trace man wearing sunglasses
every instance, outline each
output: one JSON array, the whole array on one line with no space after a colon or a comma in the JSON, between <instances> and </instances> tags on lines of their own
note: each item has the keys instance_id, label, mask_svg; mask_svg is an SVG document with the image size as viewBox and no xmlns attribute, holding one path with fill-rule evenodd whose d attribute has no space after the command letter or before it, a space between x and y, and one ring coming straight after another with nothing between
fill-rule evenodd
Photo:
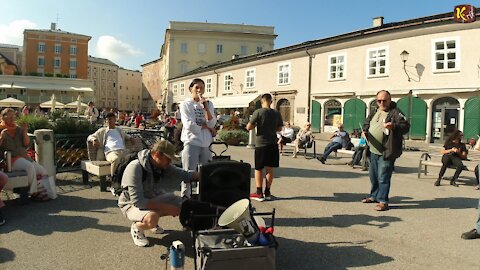
<instances>
[{"instance_id":1,"label":"man wearing sunglasses","mask_svg":"<svg viewBox=\"0 0 480 270\"><path fill-rule=\"evenodd\" d=\"M363 203L377 203L375 210L380 211L384 211L388 210L390 183L395 160L402 155L403 135L409 131L410 125L401 111L397 108L396 103L391 101L391 95L387 90L382 90L377 93L377 101L378 107L376 111L370 113L369 117L365 121L362 136L367 139L370 151L370 158L369 173L371 184L371 190L370 195L362 200Z\"/></svg>"}]
</instances>

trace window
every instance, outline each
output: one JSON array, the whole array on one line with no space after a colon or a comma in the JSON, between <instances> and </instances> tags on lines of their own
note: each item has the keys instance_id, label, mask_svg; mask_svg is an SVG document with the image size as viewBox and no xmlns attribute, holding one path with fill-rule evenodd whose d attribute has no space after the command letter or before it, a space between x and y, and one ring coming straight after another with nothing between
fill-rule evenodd
<instances>
[{"instance_id":1,"label":"window","mask_svg":"<svg viewBox=\"0 0 480 270\"><path fill-rule=\"evenodd\" d=\"M187 47L187 43L181 43L180 48L181 53L185 53L189 52L186 50L188 49Z\"/></svg>"},{"instance_id":2,"label":"window","mask_svg":"<svg viewBox=\"0 0 480 270\"><path fill-rule=\"evenodd\" d=\"M62 51L62 46L59 44L55 44L54 46L54 50L55 54L60 54Z\"/></svg>"},{"instance_id":3,"label":"window","mask_svg":"<svg viewBox=\"0 0 480 270\"><path fill-rule=\"evenodd\" d=\"M251 88L255 87L255 69L249 69L251 70L246 70L246 88Z\"/></svg>"},{"instance_id":4,"label":"window","mask_svg":"<svg viewBox=\"0 0 480 270\"><path fill-rule=\"evenodd\" d=\"M387 63L388 53L388 49L387 47L384 47L380 48L376 48L368 50L367 53L368 64L367 71L367 77L377 77L388 76L388 67Z\"/></svg>"},{"instance_id":5,"label":"window","mask_svg":"<svg viewBox=\"0 0 480 270\"><path fill-rule=\"evenodd\" d=\"M188 70L188 63L184 62L180 63L180 73L182 74L187 72Z\"/></svg>"},{"instance_id":6,"label":"window","mask_svg":"<svg viewBox=\"0 0 480 270\"><path fill-rule=\"evenodd\" d=\"M455 38L437 39L432 42L433 61L432 66L434 72L438 72L459 71L460 67L460 45L459 38L457 37Z\"/></svg>"},{"instance_id":7,"label":"window","mask_svg":"<svg viewBox=\"0 0 480 270\"><path fill-rule=\"evenodd\" d=\"M40 53L44 53L46 48L46 47L45 43L42 42L38 44L37 51Z\"/></svg>"},{"instance_id":8,"label":"window","mask_svg":"<svg viewBox=\"0 0 480 270\"><path fill-rule=\"evenodd\" d=\"M345 79L345 70L346 58L345 54L341 54L339 55L335 55L329 56L329 67L328 65L329 75L328 80L332 80L330 81Z\"/></svg>"},{"instance_id":9,"label":"window","mask_svg":"<svg viewBox=\"0 0 480 270\"><path fill-rule=\"evenodd\" d=\"M206 44L204 43L199 43L198 46L198 53L206 53Z\"/></svg>"},{"instance_id":10,"label":"window","mask_svg":"<svg viewBox=\"0 0 480 270\"><path fill-rule=\"evenodd\" d=\"M75 59L70 59L69 64L70 69L76 69L77 67L77 60Z\"/></svg>"},{"instance_id":11,"label":"window","mask_svg":"<svg viewBox=\"0 0 480 270\"><path fill-rule=\"evenodd\" d=\"M278 67L278 84L281 85L289 84L290 82L290 65L289 63L285 63L283 64L279 64Z\"/></svg>"},{"instance_id":12,"label":"window","mask_svg":"<svg viewBox=\"0 0 480 270\"><path fill-rule=\"evenodd\" d=\"M224 90L225 92L229 92L232 91L233 76L232 78L231 74L227 74L225 75L224 76Z\"/></svg>"},{"instance_id":13,"label":"window","mask_svg":"<svg viewBox=\"0 0 480 270\"><path fill-rule=\"evenodd\" d=\"M247 46L243 45L240 47L240 55L244 56L247 55Z\"/></svg>"},{"instance_id":14,"label":"window","mask_svg":"<svg viewBox=\"0 0 480 270\"><path fill-rule=\"evenodd\" d=\"M55 57L54 62L54 68L60 68L61 64L61 59L59 57Z\"/></svg>"},{"instance_id":15,"label":"window","mask_svg":"<svg viewBox=\"0 0 480 270\"><path fill-rule=\"evenodd\" d=\"M212 91L212 79L210 78L206 78L205 87L205 92L207 93L211 93Z\"/></svg>"},{"instance_id":16,"label":"window","mask_svg":"<svg viewBox=\"0 0 480 270\"><path fill-rule=\"evenodd\" d=\"M77 46L75 45L71 45L69 49L70 56L71 55L77 55Z\"/></svg>"},{"instance_id":17,"label":"window","mask_svg":"<svg viewBox=\"0 0 480 270\"><path fill-rule=\"evenodd\" d=\"M182 83L180 85L180 95L183 96L185 95L185 85L186 84Z\"/></svg>"},{"instance_id":18,"label":"window","mask_svg":"<svg viewBox=\"0 0 480 270\"><path fill-rule=\"evenodd\" d=\"M45 64L45 60L43 56L39 56L38 59L38 66L44 66Z\"/></svg>"},{"instance_id":19,"label":"window","mask_svg":"<svg viewBox=\"0 0 480 270\"><path fill-rule=\"evenodd\" d=\"M216 46L216 50L217 54L222 54L223 52L223 45L221 44L217 44Z\"/></svg>"},{"instance_id":20,"label":"window","mask_svg":"<svg viewBox=\"0 0 480 270\"><path fill-rule=\"evenodd\" d=\"M178 85L176 84L173 85L173 90L172 91L174 96L177 96L178 92Z\"/></svg>"},{"instance_id":21,"label":"window","mask_svg":"<svg viewBox=\"0 0 480 270\"><path fill-rule=\"evenodd\" d=\"M263 47L259 46L257 46L256 51L258 53L264 52L263 51Z\"/></svg>"}]
</instances>

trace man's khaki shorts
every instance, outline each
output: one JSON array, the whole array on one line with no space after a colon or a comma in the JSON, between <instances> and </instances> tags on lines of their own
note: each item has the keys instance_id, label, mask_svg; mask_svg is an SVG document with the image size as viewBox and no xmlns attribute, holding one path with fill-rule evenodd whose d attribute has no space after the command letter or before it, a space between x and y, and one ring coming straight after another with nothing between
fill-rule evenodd
<instances>
[{"instance_id":1,"label":"man's khaki shorts","mask_svg":"<svg viewBox=\"0 0 480 270\"><path fill-rule=\"evenodd\" d=\"M126 205L121 208L122 212L125 217L131 221L136 222L141 222L145 216L149 213L154 211L152 211L147 209L140 209L137 207L133 205ZM172 193L167 193L158 196L152 199L154 202L158 202L168 204L170 204L179 208L181 207L182 201L181 197L177 196Z\"/></svg>"}]
</instances>

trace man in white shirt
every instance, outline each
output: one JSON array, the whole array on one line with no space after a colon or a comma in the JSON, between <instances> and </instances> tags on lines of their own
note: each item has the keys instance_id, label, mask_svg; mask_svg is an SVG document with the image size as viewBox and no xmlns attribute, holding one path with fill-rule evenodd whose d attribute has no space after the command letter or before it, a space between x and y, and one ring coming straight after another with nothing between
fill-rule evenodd
<instances>
[{"instance_id":1,"label":"man in white shirt","mask_svg":"<svg viewBox=\"0 0 480 270\"><path fill-rule=\"evenodd\" d=\"M116 126L116 117L114 113L110 112L106 114L107 126L102 128L98 129L95 133L88 136L87 141L92 142L94 147L98 148L97 153L97 160L108 160L111 164L111 173L113 176L113 170L116 166L116 161L121 157L126 154L125 140L131 138L126 135L124 131Z\"/></svg>"}]
</instances>

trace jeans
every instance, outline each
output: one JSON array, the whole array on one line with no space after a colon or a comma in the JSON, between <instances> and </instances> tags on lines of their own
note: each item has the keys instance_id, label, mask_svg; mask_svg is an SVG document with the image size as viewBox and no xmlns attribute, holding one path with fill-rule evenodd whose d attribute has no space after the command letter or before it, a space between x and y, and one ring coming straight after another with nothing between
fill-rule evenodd
<instances>
[{"instance_id":1,"label":"jeans","mask_svg":"<svg viewBox=\"0 0 480 270\"><path fill-rule=\"evenodd\" d=\"M363 146L359 146L355 148L355 150L354 154L352 158L352 165L360 165L360 161L361 161L363 154L364 149L365 151L365 147Z\"/></svg>"},{"instance_id":2,"label":"jeans","mask_svg":"<svg viewBox=\"0 0 480 270\"><path fill-rule=\"evenodd\" d=\"M479 199L478 211L479 213L478 218L476 223L476 227L477 233L480 233L480 201Z\"/></svg>"},{"instance_id":3,"label":"jeans","mask_svg":"<svg viewBox=\"0 0 480 270\"><path fill-rule=\"evenodd\" d=\"M209 147L203 147L187 144L186 144L182 152L182 164L184 170L193 170L193 171L197 170L198 164L203 165L207 163L208 161L212 160L212 154L209 149ZM181 184L181 197L186 197L190 198L191 194L190 189L190 183L186 183L182 181Z\"/></svg>"},{"instance_id":4,"label":"jeans","mask_svg":"<svg viewBox=\"0 0 480 270\"><path fill-rule=\"evenodd\" d=\"M331 142L326 146L323 154L323 158L326 160L328 157L330 153L334 151L342 148L342 144L337 142Z\"/></svg>"},{"instance_id":5,"label":"jeans","mask_svg":"<svg viewBox=\"0 0 480 270\"><path fill-rule=\"evenodd\" d=\"M394 161L390 160L384 160L383 156L372 153L370 153L370 160L369 173L371 184L371 188L370 197L381 203L389 203L389 194L391 178L394 167Z\"/></svg>"}]
</instances>

